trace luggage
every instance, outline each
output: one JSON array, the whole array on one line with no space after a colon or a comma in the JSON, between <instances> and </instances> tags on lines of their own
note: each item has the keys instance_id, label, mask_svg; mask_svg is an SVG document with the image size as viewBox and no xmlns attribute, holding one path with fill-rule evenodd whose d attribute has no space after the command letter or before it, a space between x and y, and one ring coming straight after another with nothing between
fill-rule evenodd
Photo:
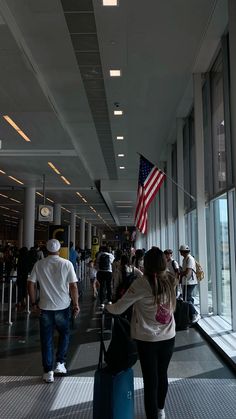
<instances>
[{"instance_id":1,"label":"luggage","mask_svg":"<svg viewBox=\"0 0 236 419\"><path fill-rule=\"evenodd\" d=\"M110 263L110 257L108 253L101 253L100 257L99 255L98 267L99 265L99 270L102 271L109 271Z\"/></svg>"},{"instance_id":2,"label":"luggage","mask_svg":"<svg viewBox=\"0 0 236 419\"><path fill-rule=\"evenodd\" d=\"M121 371L115 374L107 367L103 367L103 357L106 352L103 337L104 319L105 315L103 311L101 325L101 335L99 361L98 368L95 373L94 384L93 407L93 419L134 419L134 389L133 372L131 368Z\"/></svg>"},{"instance_id":3,"label":"luggage","mask_svg":"<svg viewBox=\"0 0 236 419\"><path fill-rule=\"evenodd\" d=\"M184 330L188 329L189 321L189 303L186 301L181 300L183 299L177 299L176 302L176 309L174 314L176 326L176 331Z\"/></svg>"},{"instance_id":4,"label":"luggage","mask_svg":"<svg viewBox=\"0 0 236 419\"><path fill-rule=\"evenodd\" d=\"M121 316L114 316L113 322L112 333L112 338L107 350L104 355L105 361L110 371L114 374L116 374L131 367L136 363L138 358L137 347L136 343L130 336L130 322L125 318Z\"/></svg>"}]
</instances>

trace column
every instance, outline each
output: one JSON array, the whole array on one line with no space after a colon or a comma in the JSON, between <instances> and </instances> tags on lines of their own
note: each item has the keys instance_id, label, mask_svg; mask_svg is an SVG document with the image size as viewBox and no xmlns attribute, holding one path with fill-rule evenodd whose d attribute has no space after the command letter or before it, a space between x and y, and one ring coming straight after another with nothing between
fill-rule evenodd
<instances>
[{"instance_id":1,"label":"column","mask_svg":"<svg viewBox=\"0 0 236 419\"><path fill-rule=\"evenodd\" d=\"M24 191L24 211L23 232L23 246L25 246L29 249L31 248L30 247L34 246L34 242L35 220L35 191L36 193L35 187L26 187Z\"/></svg>"},{"instance_id":2,"label":"column","mask_svg":"<svg viewBox=\"0 0 236 419\"><path fill-rule=\"evenodd\" d=\"M91 231L92 233L92 228L91 223L89 223L87 224L86 237L86 245L87 249L91 250L92 244L92 235Z\"/></svg>"},{"instance_id":3,"label":"column","mask_svg":"<svg viewBox=\"0 0 236 419\"><path fill-rule=\"evenodd\" d=\"M79 245L80 249L84 250L85 248L85 220L86 219L82 218L80 220L80 232Z\"/></svg>"},{"instance_id":4,"label":"column","mask_svg":"<svg viewBox=\"0 0 236 419\"><path fill-rule=\"evenodd\" d=\"M177 182L180 186L184 187L184 177L183 154L183 122L182 118L178 118L177 121ZM178 200L178 246L185 243L185 235L184 212L184 193L182 189L178 188L177 194Z\"/></svg>"},{"instance_id":5,"label":"column","mask_svg":"<svg viewBox=\"0 0 236 419\"><path fill-rule=\"evenodd\" d=\"M23 244L23 219L22 217L19 221L18 228L18 247L19 249L22 248Z\"/></svg>"},{"instance_id":6,"label":"column","mask_svg":"<svg viewBox=\"0 0 236 419\"><path fill-rule=\"evenodd\" d=\"M70 216L70 241L73 242L73 246L75 247L76 243L76 214L75 210L72 210Z\"/></svg>"},{"instance_id":7,"label":"column","mask_svg":"<svg viewBox=\"0 0 236 419\"><path fill-rule=\"evenodd\" d=\"M97 234L97 227L96 226L92 226L92 236L96 236Z\"/></svg>"},{"instance_id":8,"label":"column","mask_svg":"<svg viewBox=\"0 0 236 419\"><path fill-rule=\"evenodd\" d=\"M205 280L200 283L200 300L201 314L206 315L208 314L208 291L207 268L207 255L206 232L205 203L204 167L204 143L203 120L202 88L202 77L200 73L193 75L194 97L194 110L195 132L196 167L196 198L197 220L198 242L198 257L206 275Z\"/></svg>"},{"instance_id":9,"label":"column","mask_svg":"<svg viewBox=\"0 0 236 419\"><path fill-rule=\"evenodd\" d=\"M170 179L172 179L172 145L168 145L167 169L167 174L168 178L165 179L167 191L167 247L173 249L174 245L173 236L173 226L172 205L172 185L173 185Z\"/></svg>"},{"instance_id":10,"label":"column","mask_svg":"<svg viewBox=\"0 0 236 419\"><path fill-rule=\"evenodd\" d=\"M230 119L231 135L233 170L233 180L234 186L236 183L236 116L236 4L235 0L228 0L229 14L229 57L230 79ZM235 221L235 216L229 213L229 226L230 246L231 250L230 255L231 281L231 292L234 297L236 294L236 277L234 273L236 269L235 264L235 258L234 251L232 251L235 247L235 239L234 235ZM232 302L232 327L233 331L236 331L236 307L235 300L233 297ZM231 194L229 194L229 209L236 205L235 201L230 203L231 198Z\"/></svg>"},{"instance_id":11,"label":"column","mask_svg":"<svg viewBox=\"0 0 236 419\"><path fill-rule=\"evenodd\" d=\"M54 222L53 220L54 225L61 225L61 204L57 203L55 203L54 206Z\"/></svg>"}]
</instances>

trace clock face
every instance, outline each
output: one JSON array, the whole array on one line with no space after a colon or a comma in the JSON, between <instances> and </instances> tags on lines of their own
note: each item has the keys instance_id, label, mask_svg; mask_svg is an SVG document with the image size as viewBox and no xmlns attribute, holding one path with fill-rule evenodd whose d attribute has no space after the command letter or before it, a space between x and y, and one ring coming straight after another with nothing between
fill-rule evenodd
<instances>
[{"instance_id":1,"label":"clock face","mask_svg":"<svg viewBox=\"0 0 236 419\"><path fill-rule=\"evenodd\" d=\"M46 217L48 217L50 213L50 209L47 207L41 207L40 212L41 216Z\"/></svg>"}]
</instances>

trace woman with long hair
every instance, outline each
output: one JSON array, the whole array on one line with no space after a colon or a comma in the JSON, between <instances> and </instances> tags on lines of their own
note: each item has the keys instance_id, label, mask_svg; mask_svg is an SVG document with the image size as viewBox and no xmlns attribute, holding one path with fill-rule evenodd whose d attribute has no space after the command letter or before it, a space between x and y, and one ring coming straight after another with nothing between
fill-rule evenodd
<instances>
[{"instance_id":1,"label":"woman with long hair","mask_svg":"<svg viewBox=\"0 0 236 419\"><path fill-rule=\"evenodd\" d=\"M113 314L121 314L133 304L133 310L131 322L131 336L136 340L143 377L144 383L144 398L145 410L147 419L165 418L165 412L164 408L168 387L168 379L167 372L170 360L173 354L175 335L175 325L174 314L176 298L175 293L175 287L178 279L166 271L166 259L164 254L158 247L153 247L144 255L144 276L136 279L122 298L115 303L106 307L109 312Z\"/></svg>"}]
</instances>

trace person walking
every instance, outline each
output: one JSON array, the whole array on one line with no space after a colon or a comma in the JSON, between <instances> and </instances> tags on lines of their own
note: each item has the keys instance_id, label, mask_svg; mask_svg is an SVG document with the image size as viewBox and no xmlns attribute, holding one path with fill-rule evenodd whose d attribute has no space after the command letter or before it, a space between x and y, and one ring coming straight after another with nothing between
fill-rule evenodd
<instances>
[{"instance_id":1,"label":"person walking","mask_svg":"<svg viewBox=\"0 0 236 419\"><path fill-rule=\"evenodd\" d=\"M180 245L179 251L182 257L183 257L182 268L180 275L180 280L182 287L183 300L189 301L189 315L191 324L198 322L200 320L200 316L196 309L195 310L194 303L193 292L195 288L198 283L196 275L196 263L194 257L191 255L189 245ZM187 296L186 293L186 288L187 290Z\"/></svg>"},{"instance_id":2,"label":"person walking","mask_svg":"<svg viewBox=\"0 0 236 419\"><path fill-rule=\"evenodd\" d=\"M102 307L105 300L106 298L111 305L112 291L112 264L114 260L114 256L109 252L107 247L102 245L101 250L98 254L96 259L96 263L95 267L97 271L97 279L100 285L99 292L100 303Z\"/></svg>"},{"instance_id":3,"label":"person walking","mask_svg":"<svg viewBox=\"0 0 236 419\"><path fill-rule=\"evenodd\" d=\"M106 306L107 311L113 314L122 314L133 304L133 311L131 321L131 334L132 338L136 339L143 377L144 383L144 402L146 415L147 419L161 418L165 419L165 401L168 389L168 379L167 372L174 348L175 334L175 326L174 313L176 301L175 292L175 288L177 279L166 271L166 259L164 254L158 247L154 247L145 253L144 260L144 275L136 279L122 298L114 304Z\"/></svg>"},{"instance_id":4,"label":"person walking","mask_svg":"<svg viewBox=\"0 0 236 419\"><path fill-rule=\"evenodd\" d=\"M40 334L42 357L42 362L44 371L43 378L45 382L50 383L54 381L54 372L60 374L66 374L67 370L65 366L65 362L69 344L69 328L70 310L71 298L73 303L73 314L75 318L79 312L77 280L73 265L70 261L59 256L60 242L55 239L50 239L47 243L48 256L36 262L28 279L28 291L31 303L32 311L37 312L40 308ZM53 343L54 329L58 331L59 335L58 346L56 354L56 367L53 372L54 360L54 347ZM36 284L38 283L40 290L40 298L37 308L36 299Z\"/></svg>"}]
</instances>

